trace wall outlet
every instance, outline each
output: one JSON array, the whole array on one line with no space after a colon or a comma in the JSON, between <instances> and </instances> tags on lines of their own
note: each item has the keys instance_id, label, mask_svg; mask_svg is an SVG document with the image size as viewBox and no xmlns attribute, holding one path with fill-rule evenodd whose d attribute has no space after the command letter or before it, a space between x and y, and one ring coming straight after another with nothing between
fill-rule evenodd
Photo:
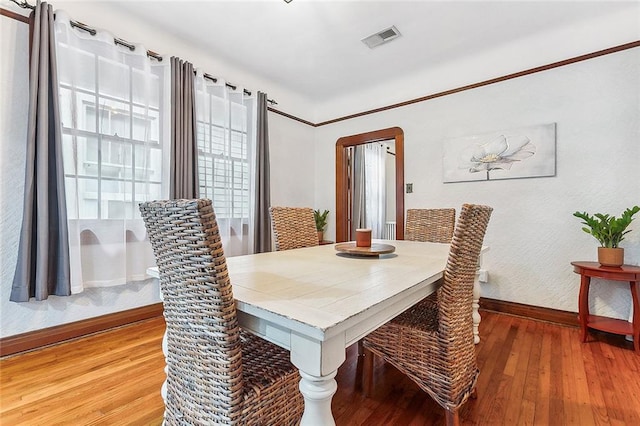
<instances>
[{"instance_id":1,"label":"wall outlet","mask_svg":"<svg viewBox=\"0 0 640 426\"><path fill-rule=\"evenodd\" d=\"M406 186L406 193L412 193L413 191L413 184L411 183L407 183Z\"/></svg>"},{"instance_id":2,"label":"wall outlet","mask_svg":"<svg viewBox=\"0 0 640 426\"><path fill-rule=\"evenodd\" d=\"M478 272L478 278L479 282L486 283L487 283L489 278L489 274L487 270L481 269Z\"/></svg>"}]
</instances>

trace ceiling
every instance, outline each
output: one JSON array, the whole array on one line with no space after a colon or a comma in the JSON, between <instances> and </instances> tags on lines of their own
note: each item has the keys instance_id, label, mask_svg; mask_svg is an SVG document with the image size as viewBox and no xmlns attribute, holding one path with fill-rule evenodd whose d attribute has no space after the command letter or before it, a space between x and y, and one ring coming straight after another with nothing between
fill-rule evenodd
<instances>
[{"instance_id":1,"label":"ceiling","mask_svg":"<svg viewBox=\"0 0 640 426\"><path fill-rule=\"evenodd\" d=\"M498 2L476 1L329 1L295 0L288 4L281 0L243 1L131 1L110 3L166 30L226 62L286 88L306 98L321 102L353 89L377 84L384 79L395 78L423 69L538 33L547 31L583 20L626 9L636 14L638 2L586 1L502 1ZM394 24L403 36L371 50L360 40Z\"/></svg>"}]
</instances>

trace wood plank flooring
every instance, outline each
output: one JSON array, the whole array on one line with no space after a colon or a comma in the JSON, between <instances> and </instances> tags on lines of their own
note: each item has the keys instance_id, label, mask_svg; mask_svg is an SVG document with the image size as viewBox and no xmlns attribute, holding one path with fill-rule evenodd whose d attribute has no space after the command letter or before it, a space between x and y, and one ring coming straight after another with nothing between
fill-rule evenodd
<instances>
[{"instance_id":1,"label":"wood plank flooring","mask_svg":"<svg viewBox=\"0 0 640 426\"><path fill-rule=\"evenodd\" d=\"M480 326L482 340L478 347L478 361L481 372L478 383L478 399L469 401L461 410L461 424L469 425L640 425L640 357L623 338L602 333L594 334L588 343L580 343L578 329L483 311L483 320ZM160 425L163 411L159 390L164 378L164 362L160 347L164 326L163 319L157 318L44 349L0 359L0 425ZM356 349L354 345L347 350L347 360L337 374L338 390L333 400L333 412L338 425L444 425L443 410L409 380L392 367L379 361L375 363L374 393L365 399L356 378L358 367Z\"/></svg>"}]
</instances>

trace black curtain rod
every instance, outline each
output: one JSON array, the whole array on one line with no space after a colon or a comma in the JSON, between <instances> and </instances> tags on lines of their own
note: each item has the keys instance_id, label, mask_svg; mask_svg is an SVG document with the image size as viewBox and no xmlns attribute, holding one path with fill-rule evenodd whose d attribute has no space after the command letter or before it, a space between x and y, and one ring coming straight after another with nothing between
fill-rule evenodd
<instances>
[{"instance_id":1,"label":"black curtain rod","mask_svg":"<svg viewBox=\"0 0 640 426\"><path fill-rule=\"evenodd\" d=\"M78 21L70 21L71 26L82 30L87 32L93 36L95 36L97 32L96 30L90 27L85 24ZM135 51L135 45L123 39L114 36L114 44L126 47L131 51ZM157 53L147 49L147 56L148 56L161 62L163 60L162 56Z\"/></svg>"},{"instance_id":2,"label":"black curtain rod","mask_svg":"<svg viewBox=\"0 0 640 426\"><path fill-rule=\"evenodd\" d=\"M217 82L217 78L210 75L206 73L203 73L203 77L212 81L215 83ZM231 88L232 90L236 90L237 86L230 83L225 83L225 86ZM251 92L246 89L243 89L243 91L247 96L251 96ZM194 74L198 73L194 69Z\"/></svg>"},{"instance_id":3,"label":"black curtain rod","mask_svg":"<svg viewBox=\"0 0 640 426\"><path fill-rule=\"evenodd\" d=\"M87 32L93 36L97 33L95 29L88 27L87 25L77 21L70 21L71 26L82 30ZM128 48L131 52L135 50L135 45L124 40L120 38L114 37L114 43ZM147 55L159 61L162 61L162 56L150 50L147 50Z\"/></svg>"},{"instance_id":4,"label":"black curtain rod","mask_svg":"<svg viewBox=\"0 0 640 426\"><path fill-rule=\"evenodd\" d=\"M71 26L82 30L87 32L93 36L97 34L96 30L92 28L81 22L80 21L70 21ZM116 37L114 37L114 43L128 48L129 50L134 51L136 46L124 40ZM35 6L31 5L25 0L21 2L14 0L10 0L22 8L34 10ZM150 50L147 50L147 56L162 62L162 56Z\"/></svg>"},{"instance_id":5,"label":"black curtain rod","mask_svg":"<svg viewBox=\"0 0 640 426\"><path fill-rule=\"evenodd\" d=\"M218 79L214 77L207 73L203 73L203 77L212 81L216 83ZM236 90L237 86L230 83L225 83L225 86L231 88L232 90ZM251 96L252 92L246 89L243 89L243 91L247 96ZM268 102L273 105L277 105L276 101L271 99L267 99L267 103ZM194 75L196 73L195 69L194 71Z\"/></svg>"},{"instance_id":6,"label":"black curtain rod","mask_svg":"<svg viewBox=\"0 0 640 426\"><path fill-rule=\"evenodd\" d=\"M35 9L35 6L28 4L26 0L21 2L20 2L16 0L10 0L22 8Z\"/></svg>"},{"instance_id":7,"label":"black curtain rod","mask_svg":"<svg viewBox=\"0 0 640 426\"><path fill-rule=\"evenodd\" d=\"M391 148L387 145L382 143L380 143L381 146L385 146L386 147L386 151L385 151L386 153L391 155L393 156L397 155L395 153L390 151Z\"/></svg>"},{"instance_id":8,"label":"black curtain rod","mask_svg":"<svg viewBox=\"0 0 640 426\"><path fill-rule=\"evenodd\" d=\"M96 36L97 31L83 23L76 21L70 21L71 26L87 32L93 36ZM115 37L114 38L114 43L126 47L131 51L135 51L135 45L125 40ZM34 10L35 6L31 5L25 0L21 2L14 0L10 0L22 8ZM155 59L162 62L162 56L157 53L147 49L147 56ZM217 78L205 73L204 77L213 81L213 82L217 82ZM233 90L236 90L237 86L226 82L225 85ZM266 100L272 105L277 105L277 101L270 99ZM246 89L242 89L247 96L251 96L251 92Z\"/></svg>"}]
</instances>

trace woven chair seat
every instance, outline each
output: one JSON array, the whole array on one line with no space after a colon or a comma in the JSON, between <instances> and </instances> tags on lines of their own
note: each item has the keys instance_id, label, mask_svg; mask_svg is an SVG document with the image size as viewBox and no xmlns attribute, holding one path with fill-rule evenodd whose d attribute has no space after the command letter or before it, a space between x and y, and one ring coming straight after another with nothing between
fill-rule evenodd
<instances>
[{"instance_id":1,"label":"woven chair seat","mask_svg":"<svg viewBox=\"0 0 640 426\"><path fill-rule=\"evenodd\" d=\"M393 319L394 320L387 325L396 325L402 327L413 327L424 332L437 332L438 322L438 311L437 300L433 298L426 298L421 301Z\"/></svg>"},{"instance_id":2,"label":"woven chair seat","mask_svg":"<svg viewBox=\"0 0 640 426\"><path fill-rule=\"evenodd\" d=\"M294 425L298 423L304 410L303 398L298 388L300 377L297 369L290 363L288 352L241 329L238 324L234 297L214 211L210 200L175 200L147 202L140 204L140 209L154 253L159 272L166 327L166 352L167 374L164 425Z\"/></svg>"},{"instance_id":3,"label":"woven chair seat","mask_svg":"<svg viewBox=\"0 0 640 426\"><path fill-rule=\"evenodd\" d=\"M298 423L302 414L303 398L299 390L300 375L296 367L289 362L289 352L248 332L241 330L242 352L242 367L244 383L244 408L238 424L257 424L294 425Z\"/></svg>"},{"instance_id":4,"label":"woven chair seat","mask_svg":"<svg viewBox=\"0 0 640 426\"><path fill-rule=\"evenodd\" d=\"M464 204L462 209L458 225L454 233L442 284L436 292L372 332L363 339L365 354L364 389L367 394L370 389L373 364L371 355L379 356L407 376L447 411L447 425L457 425L459 421L458 409L473 393L479 372L477 367L473 331L472 306L474 280L483 239L492 209L486 206L479 206Z\"/></svg>"},{"instance_id":5,"label":"woven chair seat","mask_svg":"<svg viewBox=\"0 0 640 426\"><path fill-rule=\"evenodd\" d=\"M444 351L438 333L437 313L429 309L416 309L400 315L367 336L364 341L365 348L376 354L410 378L424 391L432 397L441 407L452 409L456 408L466 400L473 389L479 371L475 366L475 357L466 353L467 359L458 358L447 360L458 365L459 381L452 380L451 375L444 371L439 362L433 360L446 358L455 356Z\"/></svg>"}]
</instances>

